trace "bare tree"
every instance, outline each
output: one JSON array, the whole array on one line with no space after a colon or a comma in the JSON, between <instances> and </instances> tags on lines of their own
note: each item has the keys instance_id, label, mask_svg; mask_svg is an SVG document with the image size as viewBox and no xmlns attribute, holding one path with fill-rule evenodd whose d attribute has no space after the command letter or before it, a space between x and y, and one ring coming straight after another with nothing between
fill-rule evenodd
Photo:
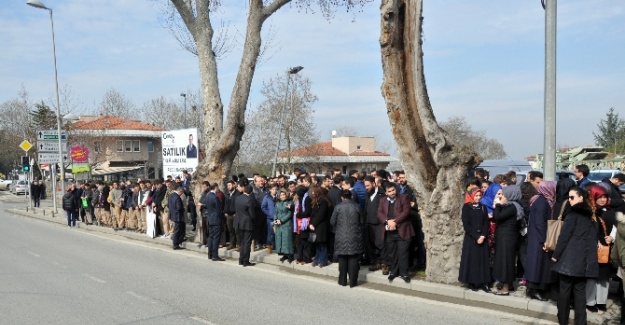
<instances>
[{"instance_id":1,"label":"bare tree","mask_svg":"<svg viewBox=\"0 0 625 325\"><path fill-rule=\"evenodd\" d=\"M145 102L141 109L143 120L146 123L161 127L169 130L179 128L183 123L183 111L181 107L176 104L173 100L166 99L166 98L162 96Z\"/></svg>"},{"instance_id":2,"label":"bare tree","mask_svg":"<svg viewBox=\"0 0 625 325\"><path fill-rule=\"evenodd\" d=\"M224 107L219 88L217 64L217 55L214 50L217 41L213 21L220 11L214 9L226 3L219 0L170 0L183 21L195 44L199 65L203 103L204 127L203 146L208 158L202 161L194 175L195 181L207 179L211 181L218 182L221 176L229 173L232 163L240 148L240 142L246 127L245 122L245 112L250 91L251 84L262 48L261 31L267 19L291 1L287 0L249 0L247 11L247 23L243 45L241 61L229 103L227 120L224 126ZM334 5L343 5L350 9L358 4L369 2L368 0L299 0L295 2L300 10L310 8L313 3L317 3L323 12L329 12ZM199 194L199 185L195 191Z\"/></svg>"},{"instance_id":3,"label":"bare tree","mask_svg":"<svg viewBox=\"0 0 625 325\"><path fill-rule=\"evenodd\" d=\"M299 148L311 146L318 137L313 117L314 111L311 106L319 99L311 92L311 80L299 74L289 76L279 75L264 82L260 92L265 98L261 103L257 111L250 114L247 125L247 129L242 139L242 145L245 149L240 152L242 162L249 164L261 164L268 165L272 163L278 139L278 133L281 137L279 149L287 152L286 170L290 170L292 166L290 153L293 148ZM287 92L287 78L290 78L288 93Z\"/></svg>"},{"instance_id":4,"label":"bare tree","mask_svg":"<svg viewBox=\"0 0 625 325\"><path fill-rule=\"evenodd\" d=\"M18 92L17 98L11 99L0 104L0 115L2 118L0 121L1 142L4 149L3 155L0 155L0 168L9 171L16 163L20 156L24 155L24 151L18 147L25 137L33 144L35 139L34 133L35 131L31 124L32 118L30 112L34 106L23 84L21 88Z\"/></svg>"},{"instance_id":5,"label":"bare tree","mask_svg":"<svg viewBox=\"0 0 625 325\"><path fill-rule=\"evenodd\" d=\"M471 127L464 117L454 116L445 121L440 124L441 128L446 132L449 140L460 146L470 146L475 152L479 154L482 159L502 159L507 157L507 155L502 144L497 140L486 136L484 131L476 131Z\"/></svg>"},{"instance_id":6,"label":"bare tree","mask_svg":"<svg viewBox=\"0 0 625 325\"><path fill-rule=\"evenodd\" d=\"M103 95L103 99L99 105L98 112L100 115L109 116L113 116L122 118L126 119L130 119L132 115L131 112L135 111L135 106L129 98L116 90L112 88Z\"/></svg>"},{"instance_id":7,"label":"bare tree","mask_svg":"<svg viewBox=\"0 0 625 325\"><path fill-rule=\"evenodd\" d=\"M333 136L339 137L354 136L359 136L360 134L361 133L352 126L345 125L341 125L334 128L332 129L337 133Z\"/></svg>"},{"instance_id":8,"label":"bare tree","mask_svg":"<svg viewBox=\"0 0 625 325\"><path fill-rule=\"evenodd\" d=\"M479 163L479 159L471 148L455 145L436 121L428 95L424 75L422 44L423 0L382 0L381 9L381 33L380 40L383 74L382 94L385 99L391 128L398 146L398 151L410 184L414 188L423 222L427 255L426 277L427 281L450 283L457 281L463 234L463 229L460 217L463 188L463 178L468 167L473 167Z\"/></svg>"}]
</instances>

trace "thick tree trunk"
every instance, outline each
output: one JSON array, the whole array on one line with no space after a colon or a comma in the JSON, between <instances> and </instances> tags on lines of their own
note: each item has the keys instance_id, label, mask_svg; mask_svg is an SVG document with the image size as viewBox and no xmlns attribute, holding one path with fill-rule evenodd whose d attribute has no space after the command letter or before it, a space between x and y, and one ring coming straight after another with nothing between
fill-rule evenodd
<instances>
[{"instance_id":1,"label":"thick tree trunk","mask_svg":"<svg viewBox=\"0 0 625 325\"><path fill-rule=\"evenodd\" d=\"M452 283L457 281L463 231L460 216L463 188L463 178L468 167L476 165L478 159L475 153L464 147L455 146L447 140L444 132L439 126L434 116L427 92L423 67L422 38L422 0L383 0L381 7L381 36L380 40L384 77L382 93L386 101L390 124L399 149L399 154L410 185L414 188L423 221L427 259L426 280L434 282Z\"/></svg>"},{"instance_id":2,"label":"thick tree trunk","mask_svg":"<svg viewBox=\"0 0 625 325\"><path fill-rule=\"evenodd\" d=\"M209 0L195 0L196 8L192 10L192 2L188 0L171 0L193 38L196 44L201 81L205 127L203 131L202 148L207 154L196 170L193 175L192 191L195 197L199 199L201 192L201 183L207 180L211 183L220 183L223 175L228 175L240 147L240 142L245 129L245 112L252 82L261 47L261 32L262 26L266 19L291 0L274 0L264 5L263 0L249 0L249 9L247 17L246 35L239 69L230 100L226 125L223 124L223 105L219 90L217 65L212 40L214 33L211 22ZM200 242L197 235L195 241Z\"/></svg>"}]
</instances>

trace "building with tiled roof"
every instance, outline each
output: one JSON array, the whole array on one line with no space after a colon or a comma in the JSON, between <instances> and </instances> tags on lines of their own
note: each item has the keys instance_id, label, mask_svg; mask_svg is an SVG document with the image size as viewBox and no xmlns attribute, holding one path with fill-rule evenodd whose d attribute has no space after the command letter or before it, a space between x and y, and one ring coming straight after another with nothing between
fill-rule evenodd
<instances>
[{"instance_id":1,"label":"building with tiled roof","mask_svg":"<svg viewBox=\"0 0 625 325\"><path fill-rule=\"evenodd\" d=\"M355 170L368 172L373 170L386 169L391 162L399 161L387 153L375 150L375 137L361 137L348 136L344 137L333 137L331 141L318 143L307 147L294 149L290 152L280 152L278 155L279 172L285 174L290 174L292 166L305 167L309 172L326 173L330 170L339 169L345 174L350 170Z\"/></svg>"},{"instance_id":2,"label":"building with tiled roof","mask_svg":"<svg viewBox=\"0 0 625 325\"><path fill-rule=\"evenodd\" d=\"M134 120L130 120L112 116L80 116L78 120L68 126L70 148L77 145L86 147L89 152L88 162L84 164L73 164L75 168L71 168L74 172L75 179L92 179L115 180L127 178L153 178L162 174L161 147L161 137L163 128Z\"/></svg>"}]
</instances>

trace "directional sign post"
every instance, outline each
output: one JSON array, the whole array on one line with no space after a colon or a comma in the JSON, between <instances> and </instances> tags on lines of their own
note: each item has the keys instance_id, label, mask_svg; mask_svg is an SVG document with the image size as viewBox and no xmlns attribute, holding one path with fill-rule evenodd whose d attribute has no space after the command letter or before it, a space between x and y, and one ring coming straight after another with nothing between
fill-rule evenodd
<instances>
[{"instance_id":1,"label":"directional sign post","mask_svg":"<svg viewBox=\"0 0 625 325\"><path fill-rule=\"evenodd\" d=\"M38 162L39 164L52 163L57 163L61 160L58 153L40 153L42 152L38 153ZM67 163L69 160L67 153L63 153L63 162Z\"/></svg>"},{"instance_id":2,"label":"directional sign post","mask_svg":"<svg viewBox=\"0 0 625 325\"><path fill-rule=\"evenodd\" d=\"M59 145L58 141L54 140L55 141L41 141L41 140L37 142L37 147L38 152L43 152L58 153L59 151ZM67 147L67 143L66 141L62 141L62 152L67 153L68 151Z\"/></svg>"},{"instance_id":3,"label":"directional sign post","mask_svg":"<svg viewBox=\"0 0 625 325\"><path fill-rule=\"evenodd\" d=\"M38 130L37 133L37 140L58 140L59 138L59 134L57 130ZM61 131L61 140L66 141L67 139L67 135L66 131Z\"/></svg>"}]
</instances>

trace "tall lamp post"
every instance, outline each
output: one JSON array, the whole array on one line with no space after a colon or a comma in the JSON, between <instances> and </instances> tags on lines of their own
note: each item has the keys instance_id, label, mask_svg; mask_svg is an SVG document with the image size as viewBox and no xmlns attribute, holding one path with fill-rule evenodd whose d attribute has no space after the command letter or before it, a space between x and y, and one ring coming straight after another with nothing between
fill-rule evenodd
<instances>
[{"instance_id":1,"label":"tall lamp post","mask_svg":"<svg viewBox=\"0 0 625 325\"><path fill-rule=\"evenodd\" d=\"M545 125L544 130L544 180L555 180L556 156L556 61L556 43L557 11L557 0L541 0L545 13L545 79L544 92L544 121Z\"/></svg>"},{"instance_id":2,"label":"tall lamp post","mask_svg":"<svg viewBox=\"0 0 625 325\"><path fill-rule=\"evenodd\" d=\"M186 93L181 93L180 96L182 96L184 99L184 128L187 128L187 106L186 108L187 101L187 97Z\"/></svg>"},{"instance_id":3,"label":"tall lamp post","mask_svg":"<svg viewBox=\"0 0 625 325\"><path fill-rule=\"evenodd\" d=\"M286 91L285 95L284 104L280 113L280 121L279 130L276 148L274 158L272 169L272 177L276 176L275 175L277 160L277 158L279 151L281 139L281 135L283 127L283 120L284 112L286 109L287 102L289 90L289 85L292 74L296 74L303 69L302 65L287 69L287 76Z\"/></svg>"},{"instance_id":4,"label":"tall lamp post","mask_svg":"<svg viewBox=\"0 0 625 325\"><path fill-rule=\"evenodd\" d=\"M43 3L38 0L28 0L26 4L36 8L48 10L50 15L52 35L53 56L54 62L55 92L56 96L56 104L57 126L58 137L60 174L61 184L62 191L64 191L65 185L65 170L64 165L62 148L61 129L62 120L60 112L59 89L58 85L57 66L55 43L54 27L53 20L53 12L51 8L46 7ZM57 213L56 190L56 186L52 190L54 209Z\"/></svg>"}]
</instances>

